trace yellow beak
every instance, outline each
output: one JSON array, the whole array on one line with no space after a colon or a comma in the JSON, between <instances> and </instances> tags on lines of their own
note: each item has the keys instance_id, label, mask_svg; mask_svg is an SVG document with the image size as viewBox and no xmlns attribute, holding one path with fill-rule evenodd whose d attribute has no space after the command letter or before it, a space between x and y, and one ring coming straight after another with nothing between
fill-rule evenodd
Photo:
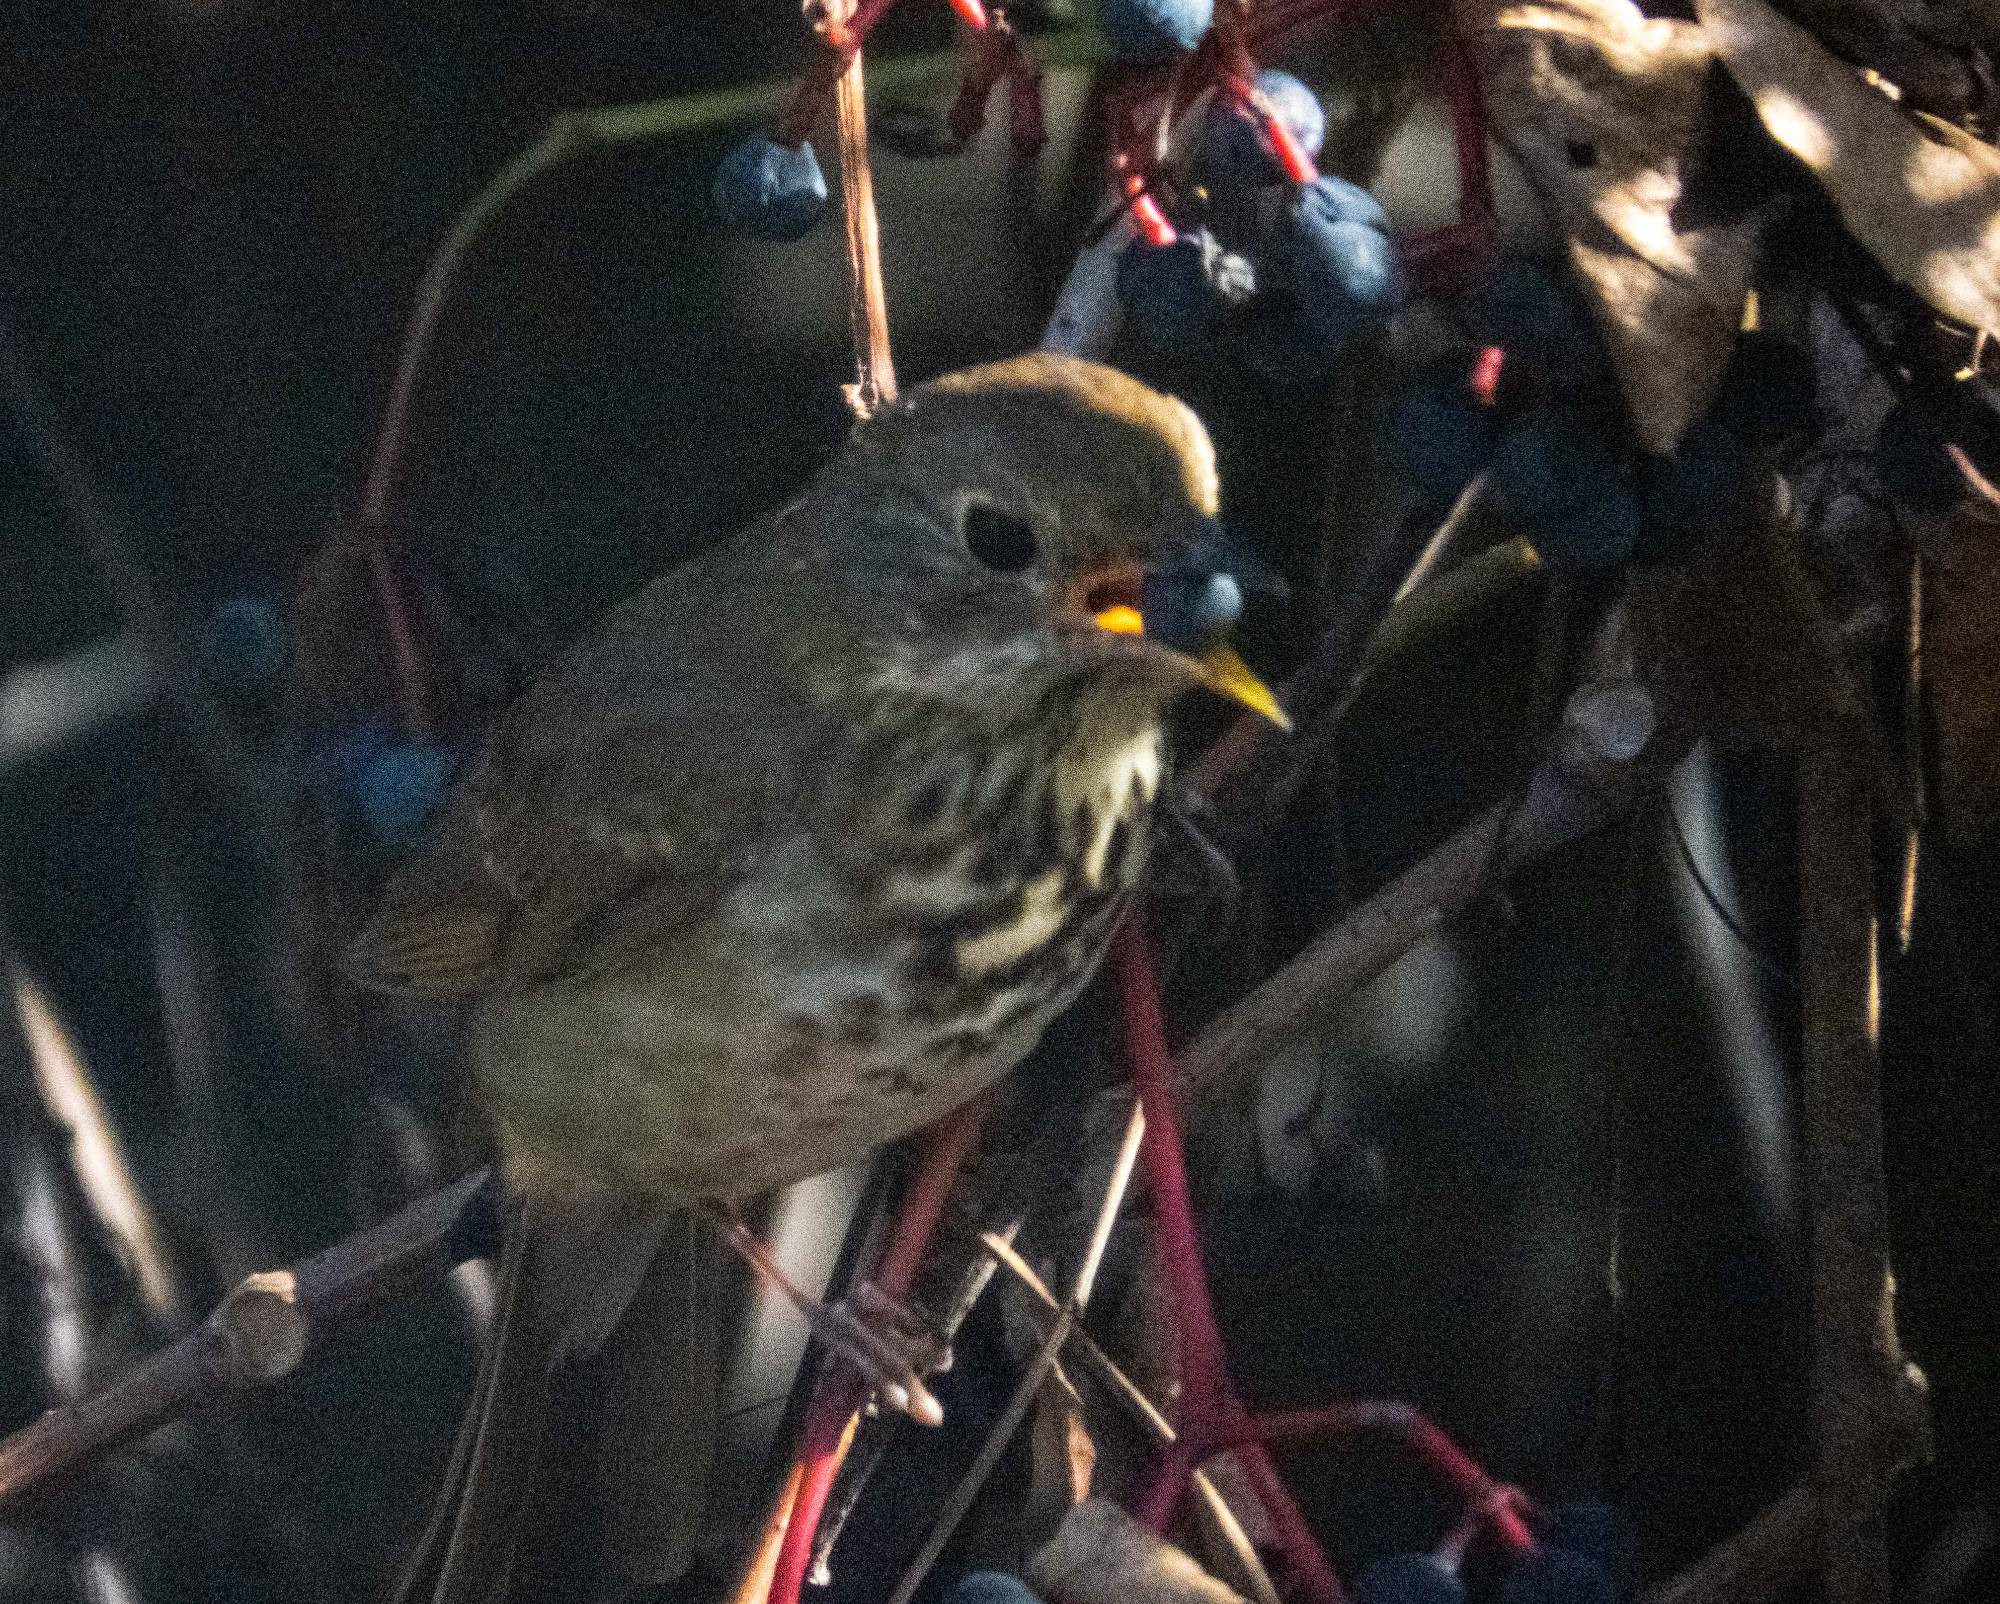
<instances>
[{"instance_id":1,"label":"yellow beak","mask_svg":"<svg viewBox=\"0 0 2000 1604\"><path fill-rule=\"evenodd\" d=\"M1200 668L1202 683L1215 692L1235 701L1266 718L1284 732L1291 733L1292 722L1272 692L1231 648L1218 642L1205 647L1193 656Z\"/></svg>"},{"instance_id":2,"label":"yellow beak","mask_svg":"<svg viewBox=\"0 0 2000 1604\"><path fill-rule=\"evenodd\" d=\"M1260 714L1288 734L1293 724L1271 691L1230 647L1217 641L1190 655L1199 670L1200 682L1211 690ZM1099 627L1114 633L1144 634L1144 620L1138 609L1124 603L1102 609L1093 616Z\"/></svg>"}]
</instances>

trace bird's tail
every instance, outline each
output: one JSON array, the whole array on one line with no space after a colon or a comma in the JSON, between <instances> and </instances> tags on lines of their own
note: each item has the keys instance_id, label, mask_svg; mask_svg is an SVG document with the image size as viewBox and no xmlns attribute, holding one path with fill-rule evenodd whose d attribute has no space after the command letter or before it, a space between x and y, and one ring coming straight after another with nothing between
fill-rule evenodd
<instances>
[{"instance_id":1,"label":"bird's tail","mask_svg":"<svg viewBox=\"0 0 2000 1604\"><path fill-rule=\"evenodd\" d=\"M387 1595L387 1604L483 1604L501 1595L512 1559L513 1540L540 1452L549 1399L549 1355L531 1331L530 1261L537 1252L526 1203L516 1202L507 1214L492 1332L428 1522Z\"/></svg>"},{"instance_id":2,"label":"bird's tail","mask_svg":"<svg viewBox=\"0 0 2000 1604\"><path fill-rule=\"evenodd\" d=\"M550 1580L545 1555L538 1564L521 1549L561 1527L560 1492L588 1498L595 1518L627 1508L649 1513L639 1538L622 1537L617 1521L591 1520L599 1538L627 1553L592 1556L615 1571L676 1571L684 1565L701 1523L703 1485L713 1456L716 1386L713 1257L704 1234L688 1214L602 1198L589 1207L517 1201L509 1211L499 1269L493 1332L428 1521L388 1593L387 1604L488 1604L535 1591L535 1572ZM587 1455L567 1437L578 1421L573 1387L557 1385L556 1366L598 1353L607 1351L585 1379L598 1394L598 1442ZM641 1464L662 1467L668 1482L650 1489L625 1460L635 1439L646 1444Z\"/></svg>"}]
</instances>

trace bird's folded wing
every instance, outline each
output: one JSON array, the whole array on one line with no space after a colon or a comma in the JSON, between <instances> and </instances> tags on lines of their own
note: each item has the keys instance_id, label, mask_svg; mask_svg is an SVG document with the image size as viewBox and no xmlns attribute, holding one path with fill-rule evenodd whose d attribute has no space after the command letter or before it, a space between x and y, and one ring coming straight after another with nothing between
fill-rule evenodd
<instances>
[{"instance_id":1,"label":"bird's folded wing","mask_svg":"<svg viewBox=\"0 0 2000 1604\"><path fill-rule=\"evenodd\" d=\"M656 590L641 595L507 713L453 795L430 837L391 881L377 912L348 951L345 968L357 983L374 990L438 1000L494 993L615 966L714 907L784 835L827 715L749 631L718 640L719 619L692 628L659 616L673 598Z\"/></svg>"}]
</instances>

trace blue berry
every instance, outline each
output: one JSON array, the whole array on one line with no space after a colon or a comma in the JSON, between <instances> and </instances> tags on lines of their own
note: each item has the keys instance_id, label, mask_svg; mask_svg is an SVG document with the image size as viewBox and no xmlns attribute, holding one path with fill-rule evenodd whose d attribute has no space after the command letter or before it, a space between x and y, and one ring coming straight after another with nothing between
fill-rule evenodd
<instances>
[{"instance_id":1,"label":"blue berry","mask_svg":"<svg viewBox=\"0 0 2000 1604\"><path fill-rule=\"evenodd\" d=\"M1372 1562L1362 1573L1354 1588L1355 1604L1465 1604L1467 1589L1458 1575L1429 1553L1408 1552L1389 1555Z\"/></svg>"},{"instance_id":2,"label":"blue berry","mask_svg":"<svg viewBox=\"0 0 2000 1604\"><path fill-rule=\"evenodd\" d=\"M1341 346L1385 319L1401 301L1406 289L1394 250L1385 232L1382 210L1367 192L1337 179L1324 176L1300 188L1288 201L1279 221L1278 255L1285 266L1291 296L1305 325L1325 344Z\"/></svg>"},{"instance_id":3,"label":"blue berry","mask_svg":"<svg viewBox=\"0 0 2000 1604\"><path fill-rule=\"evenodd\" d=\"M1300 186L1292 199L1291 210L1327 224L1340 223L1362 224L1385 233L1388 226L1387 216L1378 200L1366 189L1329 174L1322 174L1311 182Z\"/></svg>"},{"instance_id":4,"label":"blue berry","mask_svg":"<svg viewBox=\"0 0 2000 1604\"><path fill-rule=\"evenodd\" d=\"M1122 306L1140 342L1160 353L1183 352L1207 339L1228 313L1247 304L1256 291L1254 271L1245 258L1224 250L1207 229L1183 233L1170 244L1158 245L1136 238L1119 255L1116 284Z\"/></svg>"},{"instance_id":5,"label":"blue berry","mask_svg":"<svg viewBox=\"0 0 2000 1604\"><path fill-rule=\"evenodd\" d=\"M1206 33L1213 18L1214 0L1098 0L1098 21L1116 59L1133 64L1155 64L1166 61L1179 51L1192 50Z\"/></svg>"},{"instance_id":6,"label":"blue berry","mask_svg":"<svg viewBox=\"0 0 2000 1604\"><path fill-rule=\"evenodd\" d=\"M432 744L390 745L364 766L354 791L363 819L372 835L384 845L400 845L412 839L436 810L443 799L453 768L452 755L443 748Z\"/></svg>"},{"instance_id":7,"label":"blue berry","mask_svg":"<svg viewBox=\"0 0 2000 1604\"><path fill-rule=\"evenodd\" d=\"M358 796L364 775L372 764L391 748L393 738L386 725L378 720L371 720L334 735L319 754L320 771L332 790L346 799Z\"/></svg>"},{"instance_id":8,"label":"blue berry","mask_svg":"<svg viewBox=\"0 0 2000 1604\"><path fill-rule=\"evenodd\" d=\"M1462 298L1456 308L1459 324L1477 345L1497 346L1546 368L1560 378L1588 379L1603 366L1602 353L1587 312L1572 291L1541 264L1525 258L1504 256L1486 277Z\"/></svg>"},{"instance_id":9,"label":"blue berry","mask_svg":"<svg viewBox=\"0 0 2000 1604\"><path fill-rule=\"evenodd\" d=\"M1244 602L1242 587L1234 575L1219 572L1211 574L1205 584L1196 592L1191 610L1193 626L1199 634L1214 635L1225 633L1237 623L1242 614Z\"/></svg>"},{"instance_id":10,"label":"blue berry","mask_svg":"<svg viewBox=\"0 0 2000 1604\"><path fill-rule=\"evenodd\" d=\"M1233 574L1177 572L1171 567L1148 573L1142 586L1141 609L1145 619L1147 635L1163 644L1189 650L1229 631L1243 611L1242 586Z\"/></svg>"},{"instance_id":11,"label":"blue berry","mask_svg":"<svg viewBox=\"0 0 2000 1604\"><path fill-rule=\"evenodd\" d=\"M271 689L283 670L287 649L285 625L277 609L262 597L239 595L220 604L210 616L202 638L203 655L215 677L231 692L242 696Z\"/></svg>"},{"instance_id":12,"label":"blue berry","mask_svg":"<svg viewBox=\"0 0 2000 1604\"><path fill-rule=\"evenodd\" d=\"M760 133L750 136L731 149L717 169L712 188L713 205L720 220L733 231L776 242L796 240L812 229L828 207L828 188L810 141L788 148Z\"/></svg>"},{"instance_id":13,"label":"blue berry","mask_svg":"<svg viewBox=\"0 0 2000 1604\"><path fill-rule=\"evenodd\" d=\"M1203 121L1202 162L1218 179L1271 182L1284 176L1260 118L1238 100L1218 90ZM1283 71L1268 68L1258 71L1252 87L1267 101L1282 126L1307 156L1316 157L1324 145L1325 115L1319 99L1302 81Z\"/></svg>"},{"instance_id":14,"label":"blue berry","mask_svg":"<svg viewBox=\"0 0 2000 1604\"><path fill-rule=\"evenodd\" d=\"M1610 1570L1596 1559L1558 1547L1545 1545L1522 1569L1506 1580L1499 1593L1499 1604L1616 1604L1616 1589Z\"/></svg>"},{"instance_id":15,"label":"blue berry","mask_svg":"<svg viewBox=\"0 0 2000 1604\"><path fill-rule=\"evenodd\" d=\"M1498 425L1493 408L1478 403L1461 376L1446 371L1413 384L1390 403L1383 421L1384 438L1390 458L1424 496L1444 503L1454 499L1491 460L1498 437Z\"/></svg>"},{"instance_id":16,"label":"blue berry","mask_svg":"<svg viewBox=\"0 0 2000 1604\"><path fill-rule=\"evenodd\" d=\"M1587 572L1610 570L1631 556L1638 542L1639 514L1630 453L1614 443L1619 433L1611 421L1571 408L1537 407L1514 421L1501 437L1492 466L1494 492L1506 510L1532 534L1537 549L1551 565Z\"/></svg>"},{"instance_id":17,"label":"blue berry","mask_svg":"<svg viewBox=\"0 0 2000 1604\"><path fill-rule=\"evenodd\" d=\"M1039 1598L1020 1578L1008 1573L993 1571L970 1572L959 1578L945 1596L945 1604L1040 1604Z\"/></svg>"}]
</instances>

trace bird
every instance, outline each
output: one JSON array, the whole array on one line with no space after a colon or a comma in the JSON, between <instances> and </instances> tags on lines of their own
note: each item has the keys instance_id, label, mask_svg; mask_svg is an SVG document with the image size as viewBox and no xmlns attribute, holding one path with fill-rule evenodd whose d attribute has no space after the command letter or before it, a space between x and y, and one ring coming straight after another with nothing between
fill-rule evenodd
<instances>
[{"instance_id":1,"label":"bird","mask_svg":"<svg viewBox=\"0 0 2000 1604\"><path fill-rule=\"evenodd\" d=\"M1017 1065L1094 972L1140 878L1167 761L1165 718L1176 698L1200 685L1284 723L1280 704L1226 642L1253 574L1222 534L1215 450L1193 410L1112 367L1037 351L930 379L875 410L791 501L613 606L501 715L346 954L348 975L373 992L464 1005L470 1090L492 1124L509 1209L496 1326L438 1508L403 1576L402 1598L487 1598L505 1577L516 1532L495 1465L535 1454L534 1428L507 1423L559 1360L591 1352L614 1328L672 1220L697 1201L739 1201L855 1159L942 1116Z\"/></svg>"}]
</instances>

